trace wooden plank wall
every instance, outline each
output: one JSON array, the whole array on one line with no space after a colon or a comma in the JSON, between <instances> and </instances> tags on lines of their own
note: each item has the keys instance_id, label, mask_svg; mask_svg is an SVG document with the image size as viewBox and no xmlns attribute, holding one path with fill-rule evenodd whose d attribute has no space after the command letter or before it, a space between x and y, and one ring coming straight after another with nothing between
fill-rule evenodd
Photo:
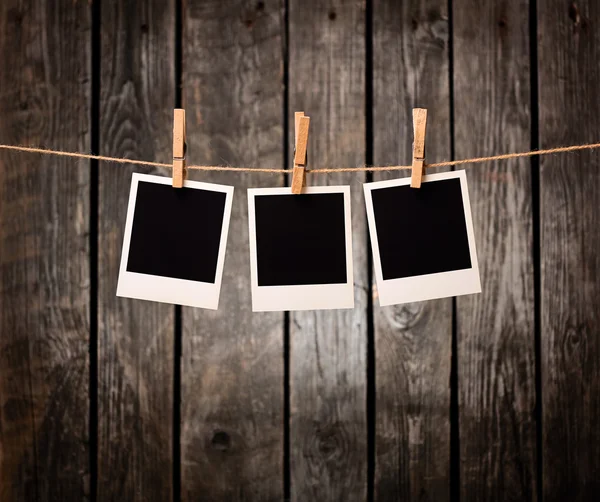
<instances>
[{"instance_id":1,"label":"wooden plank wall","mask_svg":"<svg viewBox=\"0 0 600 502\"><path fill-rule=\"evenodd\" d=\"M600 419L600 240L600 155L596 152L586 152L573 158L545 157L541 159L539 184L540 194L540 234L541 385L542 423L541 448L543 455L543 498L549 502L562 500L585 501L596 497L600 486L600 432L596 425ZM537 17L539 37L539 141L541 147L561 143L597 141L600 122L600 107L597 97L598 62L600 57L600 6L595 0L567 3L556 1L540 2Z\"/></svg>"},{"instance_id":2,"label":"wooden plank wall","mask_svg":"<svg viewBox=\"0 0 600 502\"><path fill-rule=\"evenodd\" d=\"M87 162L48 157L40 158L1 151L0 160L0 501L31 501L80 500L90 496L89 378L90 308L90 168ZM0 133L3 143L29 144L75 151L89 151L91 103L91 12L86 2L57 1L43 9L39 2L7 0L0 5Z\"/></svg>"},{"instance_id":3,"label":"wooden plank wall","mask_svg":"<svg viewBox=\"0 0 600 502\"><path fill-rule=\"evenodd\" d=\"M0 152L0 501L271 501L514 500L525 501L594 500L600 488L600 241L600 158L593 152L506 161L467 167L483 290L482 295L379 308L371 267L361 185L365 180L393 178L394 174L338 174L308 179L311 184L351 184L356 307L349 311L252 314L250 301L246 187L289 185L286 175L193 173L191 178L236 186L219 312L115 298L115 291L130 177L133 171L167 174L164 170ZM192 163L289 167L292 155L293 111L302 110L311 117L308 160L314 167L409 163L411 154L413 106L429 108L426 156L431 161L598 141L600 111L596 94L600 48L600 6L593 0L428 0L304 1L162 0L5 1L0 8L0 141L168 162L171 157L172 108L182 105L187 109L188 159Z\"/></svg>"},{"instance_id":4,"label":"wooden plank wall","mask_svg":"<svg viewBox=\"0 0 600 502\"><path fill-rule=\"evenodd\" d=\"M193 173L193 179L235 185L235 190L219 311L183 308L182 401L181 426L182 500L242 500L255 497L261 500L282 500L284 495L283 469L284 455L284 313L251 313L247 207L246 188L282 184L283 176L245 175ZM275 3L231 3L219 1L188 0L183 15L183 104L187 109L189 158L201 163L254 166L283 166L283 43L285 31L279 5Z\"/></svg>"},{"instance_id":5,"label":"wooden plank wall","mask_svg":"<svg viewBox=\"0 0 600 502\"><path fill-rule=\"evenodd\" d=\"M450 380L452 344L452 299L446 299L379 308L374 285L375 373L375 500L450 500ZM375 2L373 12L373 159L375 165L391 165L399 162L408 163L412 156L412 107L424 107L428 109L426 153L430 158L449 158L451 153L449 82L449 39L447 2L443 0L424 2L417 0L410 2ZM398 175L377 173L374 180L391 179Z\"/></svg>"},{"instance_id":6,"label":"wooden plank wall","mask_svg":"<svg viewBox=\"0 0 600 502\"><path fill-rule=\"evenodd\" d=\"M460 478L460 500L533 500L536 496L536 452L534 288L531 169L530 159L515 159L470 169L468 178L483 294L458 298L456 308ZM457 158L477 157L492 152L528 151L531 145L529 27L528 17L523 15L523 1L508 0L501 3L455 0L453 4L454 66L454 109L455 153Z\"/></svg>"},{"instance_id":7,"label":"wooden plank wall","mask_svg":"<svg viewBox=\"0 0 600 502\"><path fill-rule=\"evenodd\" d=\"M100 163L97 174L98 192L98 239L97 243L98 319L98 500L170 500L172 493L172 455L174 306L125 299L115 297L123 235L130 181L132 172L161 173L152 169L134 169L131 165L116 169L109 164ZM100 10L100 45L98 137L100 151L107 155L141 158L161 158L172 146L172 118L175 101L175 2L161 0L111 1L103 0Z\"/></svg>"},{"instance_id":8,"label":"wooden plank wall","mask_svg":"<svg viewBox=\"0 0 600 502\"><path fill-rule=\"evenodd\" d=\"M350 310L293 312L290 317L290 444L291 500L301 502L308 500L334 500L357 501L367 499L367 435L366 394L367 316L368 282L366 223L364 213L360 210L364 177L345 173L322 176L308 182L314 184L351 185L355 308ZM339 1L324 3L291 0L289 6L289 143L293 141L293 110L303 110L311 119L308 155L309 166L361 165L365 163L365 4Z\"/></svg>"}]
</instances>

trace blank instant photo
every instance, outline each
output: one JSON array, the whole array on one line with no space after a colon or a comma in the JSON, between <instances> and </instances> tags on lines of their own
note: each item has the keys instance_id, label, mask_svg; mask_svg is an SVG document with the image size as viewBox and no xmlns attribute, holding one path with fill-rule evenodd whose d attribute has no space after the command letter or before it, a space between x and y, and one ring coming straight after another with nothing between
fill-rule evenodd
<instances>
[{"instance_id":1,"label":"blank instant photo","mask_svg":"<svg viewBox=\"0 0 600 502\"><path fill-rule=\"evenodd\" d=\"M306 187L302 194L292 194L290 188L264 188L248 190L252 301L253 311L309 310L353 308L354 300L351 229L350 186L335 186L331 187Z\"/></svg>"},{"instance_id":2,"label":"blank instant photo","mask_svg":"<svg viewBox=\"0 0 600 502\"><path fill-rule=\"evenodd\" d=\"M218 309L219 298L234 187L185 180L183 188L172 188L172 178L134 173L132 179L117 290L117 296L211 309Z\"/></svg>"},{"instance_id":3,"label":"blank instant photo","mask_svg":"<svg viewBox=\"0 0 600 502\"><path fill-rule=\"evenodd\" d=\"M410 187L410 177L364 184L364 190L368 222L374 261L374 266L380 305L384 306L481 292L481 288L470 205L465 170L453 172L425 175L420 189Z\"/></svg>"}]
</instances>

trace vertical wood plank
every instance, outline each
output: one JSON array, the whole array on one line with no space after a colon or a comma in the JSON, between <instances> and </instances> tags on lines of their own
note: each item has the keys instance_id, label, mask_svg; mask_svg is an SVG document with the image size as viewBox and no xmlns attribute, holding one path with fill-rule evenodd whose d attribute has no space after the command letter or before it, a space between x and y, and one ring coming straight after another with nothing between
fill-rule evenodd
<instances>
[{"instance_id":1,"label":"vertical wood plank","mask_svg":"<svg viewBox=\"0 0 600 502\"><path fill-rule=\"evenodd\" d=\"M261 175L190 172L190 178L234 185L235 189L219 311L183 308L182 405L182 500L283 500L283 382L283 313L252 313L251 304L246 187L281 185L282 177ZM183 101L187 113L190 162L218 165L282 166L283 154L283 27L280 1L249 2L189 0L184 4Z\"/></svg>"},{"instance_id":2,"label":"vertical wood plank","mask_svg":"<svg viewBox=\"0 0 600 502\"><path fill-rule=\"evenodd\" d=\"M518 159L468 168L468 178L482 286L482 294L457 298L457 314L461 501L478 500L536 500L535 353L531 186L531 169L529 159ZM481 2L477 0L453 0L455 113L455 147L457 159L499 152L525 151L530 148L530 79L528 2L523 0L504 0L500 2Z\"/></svg>"},{"instance_id":3,"label":"vertical wood plank","mask_svg":"<svg viewBox=\"0 0 600 502\"><path fill-rule=\"evenodd\" d=\"M0 501L82 500L89 496L88 396L89 370L88 348L89 340L89 162L53 157L2 152L0 158ZM5 143L40 145L52 148L87 151L90 146L89 122L90 110L90 14L88 3L64 1L49 3L7 0L0 3L0 114L0 136Z\"/></svg>"},{"instance_id":4,"label":"vertical wood plank","mask_svg":"<svg viewBox=\"0 0 600 502\"><path fill-rule=\"evenodd\" d=\"M295 501L318 500L366 500L367 486L366 367L367 321L367 240L362 188L364 177L354 174L319 176L308 174L306 184L352 184L352 217L355 293L355 308L349 310L296 312L291 314L290 339L290 392L291 498ZM295 110L302 110L312 119L308 148L309 166L357 166L365 163L365 3L336 0L325 3L289 0L289 144L293 144L293 116Z\"/></svg>"},{"instance_id":5,"label":"vertical wood plank","mask_svg":"<svg viewBox=\"0 0 600 502\"><path fill-rule=\"evenodd\" d=\"M450 500L450 374L452 343L452 300L446 299L387 307L379 307L374 283L374 310L376 374L375 500ZM400 2L377 0L373 6L373 21L374 161L376 165L411 164L413 138L412 109L418 107L428 108L428 121L425 148L426 159L431 162L450 158L448 11L446 0ZM411 174L407 172L373 176L375 180L391 179Z\"/></svg>"},{"instance_id":6,"label":"vertical wood plank","mask_svg":"<svg viewBox=\"0 0 600 502\"><path fill-rule=\"evenodd\" d=\"M571 155L542 157L540 162L541 260L541 344L543 496L546 502L565 500L577 501L594 500L600 488L600 432L597 425L600 419L600 215L600 153L594 151ZM600 59L600 4L592 0L566 2L554 1L538 2L540 137L541 147L597 142L600 128L600 106L598 100L598 63Z\"/></svg>"},{"instance_id":7,"label":"vertical wood plank","mask_svg":"<svg viewBox=\"0 0 600 502\"><path fill-rule=\"evenodd\" d=\"M115 297L132 171L166 175L171 173L139 167L99 163L98 252L98 500L169 501L172 496L172 439L174 306ZM100 152L105 155L164 161L172 157L172 120L174 100L174 42L175 25L173 0L136 0L132 2L103 0L101 8Z\"/></svg>"}]
</instances>

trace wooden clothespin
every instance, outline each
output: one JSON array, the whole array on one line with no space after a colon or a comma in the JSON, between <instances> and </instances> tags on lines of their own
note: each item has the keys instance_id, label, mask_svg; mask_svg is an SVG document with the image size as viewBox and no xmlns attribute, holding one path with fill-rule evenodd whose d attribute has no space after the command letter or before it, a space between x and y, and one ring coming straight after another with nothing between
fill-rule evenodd
<instances>
[{"instance_id":1,"label":"wooden clothespin","mask_svg":"<svg viewBox=\"0 0 600 502\"><path fill-rule=\"evenodd\" d=\"M310 122L310 118L305 116L303 112L295 112L295 145L294 164L291 189L293 194L300 194L305 183L305 170L307 163L307 142Z\"/></svg>"},{"instance_id":2,"label":"wooden clothespin","mask_svg":"<svg viewBox=\"0 0 600 502\"><path fill-rule=\"evenodd\" d=\"M174 112L173 139L173 161L172 184L173 187L178 188L182 187L187 174L186 169L186 148L187 150L186 139L185 110L183 109L175 109Z\"/></svg>"},{"instance_id":3,"label":"wooden clothespin","mask_svg":"<svg viewBox=\"0 0 600 502\"><path fill-rule=\"evenodd\" d=\"M411 188L420 188L424 169L425 136L427 116L427 109L415 108L413 111L413 124L414 132L413 155L412 165Z\"/></svg>"}]
</instances>

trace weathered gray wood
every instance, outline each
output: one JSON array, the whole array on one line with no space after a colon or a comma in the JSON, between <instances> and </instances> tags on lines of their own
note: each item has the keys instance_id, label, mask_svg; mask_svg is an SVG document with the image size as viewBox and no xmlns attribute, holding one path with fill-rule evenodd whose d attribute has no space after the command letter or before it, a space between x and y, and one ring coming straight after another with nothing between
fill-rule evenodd
<instances>
[{"instance_id":1,"label":"weathered gray wood","mask_svg":"<svg viewBox=\"0 0 600 502\"><path fill-rule=\"evenodd\" d=\"M482 294L457 298L457 312L460 456L460 500L536 500L536 462L534 292L532 237L531 168L527 158L469 167L467 171L482 285ZM502 3L467 0L453 0L455 141L456 157L460 158L504 152L524 151L530 148L530 96L528 3L520 0L510 0Z\"/></svg>"},{"instance_id":2,"label":"weathered gray wood","mask_svg":"<svg viewBox=\"0 0 600 502\"><path fill-rule=\"evenodd\" d=\"M169 501L172 495L172 438L174 306L115 297L132 171L171 175L167 170L151 170L142 167L99 163L98 250L98 500ZM129 2L110 0L102 3L101 29L100 150L102 154L168 162L172 155L172 126L175 95L174 59L175 19L174 1L144 0Z\"/></svg>"},{"instance_id":3,"label":"weathered gray wood","mask_svg":"<svg viewBox=\"0 0 600 502\"><path fill-rule=\"evenodd\" d=\"M450 377L452 330L452 301L448 299L387 307L379 307L374 283L374 310L376 373L376 388L375 499L383 501L396 500L450 500ZM410 164L412 157L412 108L423 107L428 109L426 144L426 158L431 162L450 158L448 13L446 0L399 2L384 0L374 2L373 17L374 163L378 165ZM376 180L397 178L411 173L375 174Z\"/></svg>"},{"instance_id":4,"label":"weathered gray wood","mask_svg":"<svg viewBox=\"0 0 600 502\"><path fill-rule=\"evenodd\" d=\"M597 499L600 487L600 337L600 155L597 151L542 157L540 170L541 250L541 346L543 493L544 501L585 501ZM600 60L600 4L592 0L565 3L554 0L538 3L539 59L540 142L542 148L598 141L600 126L600 107L598 99L598 64Z\"/></svg>"},{"instance_id":5,"label":"weathered gray wood","mask_svg":"<svg viewBox=\"0 0 600 502\"><path fill-rule=\"evenodd\" d=\"M0 501L30 501L83 500L89 495L88 390L89 296L89 162L1 151L0 160ZM35 145L78 151L89 151L90 73L90 13L87 3L55 2L51 8L41 8L39 2L7 0L0 3L0 137L4 143Z\"/></svg>"},{"instance_id":6,"label":"weathered gray wood","mask_svg":"<svg viewBox=\"0 0 600 502\"><path fill-rule=\"evenodd\" d=\"M185 501L208 500L282 500L283 493L283 313L252 313L251 308L246 187L281 185L282 176L193 172L191 178L234 185L235 189L219 311L183 308L182 407L182 496ZM198 0L185 2L183 99L188 121L188 158L195 163L282 167L283 151L282 109L283 26L279 2L262 2L245 5L232 2Z\"/></svg>"},{"instance_id":7,"label":"weathered gray wood","mask_svg":"<svg viewBox=\"0 0 600 502\"><path fill-rule=\"evenodd\" d=\"M355 293L355 308L350 310L297 312L291 314L290 338L290 392L291 498L295 501L320 500L365 500L367 487L366 373L367 310L367 236L362 191L364 176L353 174L312 177L309 173L306 184L352 185L352 217ZM294 125L293 112L302 109L311 119L308 149L309 167L361 165L365 163L365 3L334 1L329 4L289 0L289 144L293 144Z\"/></svg>"}]
</instances>

